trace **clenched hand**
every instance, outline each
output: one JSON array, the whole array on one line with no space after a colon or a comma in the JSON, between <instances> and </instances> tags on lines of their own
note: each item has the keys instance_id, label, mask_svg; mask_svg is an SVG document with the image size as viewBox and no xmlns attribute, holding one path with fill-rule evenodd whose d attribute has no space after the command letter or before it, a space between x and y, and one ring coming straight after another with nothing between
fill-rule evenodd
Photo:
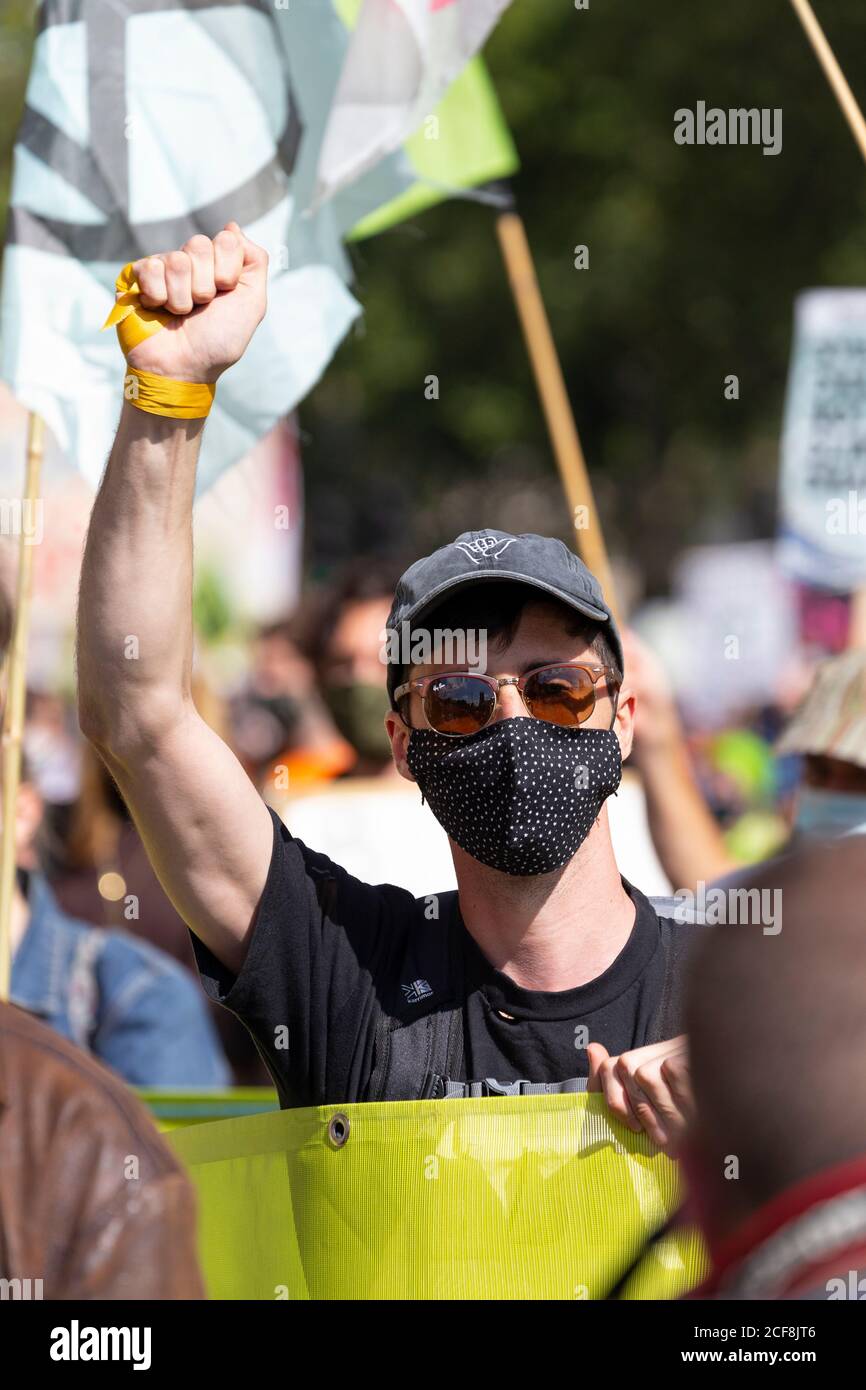
<instances>
[{"instance_id":1,"label":"clenched hand","mask_svg":"<svg viewBox=\"0 0 866 1390\"><path fill-rule=\"evenodd\" d=\"M243 354L266 310L268 253L245 237L237 223L232 221L213 239L200 235L193 236L180 250L149 256L133 263L140 290L142 308L166 310L175 316L163 330L146 339L129 353L129 365L138 370L185 382L212 383Z\"/></svg>"}]
</instances>

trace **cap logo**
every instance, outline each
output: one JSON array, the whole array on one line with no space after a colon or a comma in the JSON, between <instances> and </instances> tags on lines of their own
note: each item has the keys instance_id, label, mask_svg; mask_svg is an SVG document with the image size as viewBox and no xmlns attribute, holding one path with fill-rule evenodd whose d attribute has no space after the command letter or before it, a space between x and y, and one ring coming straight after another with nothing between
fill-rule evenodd
<instances>
[{"instance_id":1,"label":"cap logo","mask_svg":"<svg viewBox=\"0 0 866 1390\"><path fill-rule=\"evenodd\" d=\"M480 537L470 542L454 542L454 544L464 552L473 563L478 564L481 560L490 558L498 560L503 553L517 538L513 537L504 539L491 537Z\"/></svg>"}]
</instances>

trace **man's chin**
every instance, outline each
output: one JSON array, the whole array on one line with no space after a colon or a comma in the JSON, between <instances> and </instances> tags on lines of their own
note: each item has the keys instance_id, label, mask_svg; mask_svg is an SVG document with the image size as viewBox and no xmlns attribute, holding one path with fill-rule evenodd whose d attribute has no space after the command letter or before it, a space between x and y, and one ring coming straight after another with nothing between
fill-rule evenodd
<instances>
[{"instance_id":1,"label":"man's chin","mask_svg":"<svg viewBox=\"0 0 866 1390\"><path fill-rule=\"evenodd\" d=\"M490 881L505 885L534 885L554 887L573 864L580 853L580 849L576 850L567 860L555 868L538 872L528 872L516 869L505 869L493 866L477 858L463 848L449 834L448 838L456 871L459 875L462 865L469 872L481 876L490 877Z\"/></svg>"}]
</instances>

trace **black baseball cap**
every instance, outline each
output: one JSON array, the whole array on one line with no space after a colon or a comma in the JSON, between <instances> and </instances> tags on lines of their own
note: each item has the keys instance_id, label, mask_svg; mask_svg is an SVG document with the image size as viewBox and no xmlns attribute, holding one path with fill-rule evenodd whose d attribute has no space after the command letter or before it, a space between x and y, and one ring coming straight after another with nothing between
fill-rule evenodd
<instances>
[{"instance_id":1,"label":"black baseball cap","mask_svg":"<svg viewBox=\"0 0 866 1390\"><path fill-rule=\"evenodd\" d=\"M516 535L489 529L464 532L453 541L414 563L399 580L388 621L388 631L400 631L404 622L413 627L444 599L480 581L505 580L525 584L569 605L584 616L606 626L608 639L622 671L624 664L622 642L611 610L604 599L600 584L583 562L560 540L531 533ZM387 677L388 690L392 700L401 668L389 662Z\"/></svg>"}]
</instances>

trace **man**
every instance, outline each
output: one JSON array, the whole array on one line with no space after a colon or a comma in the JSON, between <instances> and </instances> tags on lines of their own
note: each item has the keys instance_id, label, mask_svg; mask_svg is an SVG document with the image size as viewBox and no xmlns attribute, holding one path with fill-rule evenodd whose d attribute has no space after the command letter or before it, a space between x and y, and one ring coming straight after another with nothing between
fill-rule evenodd
<instances>
[{"instance_id":1,"label":"man","mask_svg":"<svg viewBox=\"0 0 866 1390\"><path fill-rule=\"evenodd\" d=\"M463 662L433 661L388 677L395 708L386 717L393 755L401 775L415 780L451 839L459 892L415 900L403 889L363 884L292 837L268 811L229 750L197 714L191 698L191 513L196 459L204 421L219 375L240 357L266 309L267 256L232 223L212 241L197 235L181 250L136 263L141 321L120 337L128 358L126 404L94 510L83 564L79 620L79 709L82 728L106 760L135 818L164 886L194 933L205 988L247 1022L274 1076L284 1106L450 1094L529 1081L543 1088L588 1078L625 1122L667 1147L679 1136L684 1106L684 1043L676 1024L675 964L689 928L659 920L650 903L621 879L612 853L604 801L618 786L621 761L630 748L634 699L623 682L621 643L593 576L558 541L473 532L411 568L398 586L391 626L425 629L435 604L484 579L511 582L512 592L489 626L488 681L479 688ZM468 607L459 626L473 626Z\"/></svg>"},{"instance_id":2,"label":"man","mask_svg":"<svg viewBox=\"0 0 866 1390\"><path fill-rule=\"evenodd\" d=\"M768 935L756 924L727 925L705 932L690 967L686 1005L696 1117L683 1154L692 1199L713 1259L713 1274L702 1294L724 1298L863 1299L866 1295L866 1016L866 953L863 948L863 908L866 844L860 835L823 842L817 840L740 878L749 891L782 893L784 930Z\"/></svg>"},{"instance_id":3,"label":"man","mask_svg":"<svg viewBox=\"0 0 866 1390\"><path fill-rule=\"evenodd\" d=\"M355 752L356 759L348 775L355 779L392 781L396 775L384 721L387 702L381 653L382 639L400 570L390 565L380 567L364 559L349 567L341 578L321 593L319 603L312 606L305 625L306 648L314 665L322 698L339 732Z\"/></svg>"},{"instance_id":4,"label":"man","mask_svg":"<svg viewBox=\"0 0 866 1390\"><path fill-rule=\"evenodd\" d=\"M189 973L162 951L120 930L105 930L71 918L61 910L45 878L37 871L35 845L43 813L43 801L25 769L17 795L15 837L17 873L10 918L12 961L10 999L74 1042L91 1052L133 1086L208 1089L230 1085L230 1073L213 1024Z\"/></svg>"},{"instance_id":5,"label":"man","mask_svg":"<svg viewBox=\"0 0 866 1390\"><path fill-rule=\"evenodd\" d=\"M326 785L352 767L356 755L339 734L317 688L315 670L299 639L297 614L263 627L256 633L249 647L249 662L244 685L230 703L232 743L251 778L263 792L270 790L276 796L285 793L287 785L297 792Z\"/></svg>"}]
</instances>

